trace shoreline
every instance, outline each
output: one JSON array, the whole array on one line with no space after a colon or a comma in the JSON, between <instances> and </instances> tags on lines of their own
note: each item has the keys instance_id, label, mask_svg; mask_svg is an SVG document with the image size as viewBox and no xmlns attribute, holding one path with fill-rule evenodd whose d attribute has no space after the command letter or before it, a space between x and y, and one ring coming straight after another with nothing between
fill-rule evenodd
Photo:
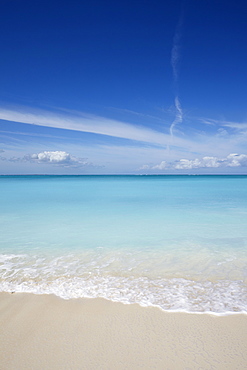
<instances>
[{"instance_id":1,"label":"shoreline","mask_svg":"<svg viewBox=\"0 0 247 370\"><path fill-rule=\"evenodd\" d=\"M42 369L46 368L59 369L140 369L197 369L228 369L247 368L247 315L243 313L235 313L227 315L216 315L209 313L166 312L156 307L142 307L137 304L125 304L106 300L102 298L81 298L65 300L53 295L37 295L29 293L0 293L0 364L2 369Z\"/></svg>"},{"instance_id":2,"label":"shoreline","mask_svg":"<svg viewBox=\"0 0 247 370\"><path fill-rule=\"evenodd\" d=\"M49 296L54 297L58 299L63 301L84 300L103 300L108 302L113 303L121 304L125 306L131 305L136 305L142 308L152 308L157 309L164 313L196 315L209 315L213 316L220 317L239 315L247 315L247 310L241 311L226 311L222 312L208 311L192 311L180 309L165 309L160 306L151 303L145 304L138 302L128 302L125 300L121 301L121 300L107 298L103 296L95 297L88 297L90 296L82 297L73 297L65 298L61 296L54 293L38 292L38 293L30 291L9 291L0 291L0 300L2 295L6 294L13 295L18 294L16 295L20 295Z\"/></svg>"}]
</instances>

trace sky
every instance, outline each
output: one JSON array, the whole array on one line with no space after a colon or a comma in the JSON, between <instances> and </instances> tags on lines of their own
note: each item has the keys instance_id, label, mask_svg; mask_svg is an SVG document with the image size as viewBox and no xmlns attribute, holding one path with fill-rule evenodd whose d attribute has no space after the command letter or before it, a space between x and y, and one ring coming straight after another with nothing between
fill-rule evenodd
<instances>
[{"instance_id":1,"label":"sky","mask_svg":"<svg viewBox=\"0 0 247 370\"><path fill-rule=\"evenodd\" d=\"M127 0L121 1L101 0L59 0L0 0L0 47L0 174L247 174L247 22L246 5L244 1L198 0Z\"/></svg>"}]
</instances>

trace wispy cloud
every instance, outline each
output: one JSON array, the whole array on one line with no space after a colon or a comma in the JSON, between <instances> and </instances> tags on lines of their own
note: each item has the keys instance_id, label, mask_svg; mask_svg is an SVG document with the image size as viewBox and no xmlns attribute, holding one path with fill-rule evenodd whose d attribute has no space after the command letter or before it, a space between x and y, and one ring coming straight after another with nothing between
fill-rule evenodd
<instances>
[{"instance_id":1,"label":"wispy cloud","mask_svg":"<svg viewBox=\"0 0 247 370\"><path fill-rule=\"evenodd\" d=\"M61 114L43 110L34 110L24 107L21 109L6 109L0 108L0 120L29 124L30 125L61 129L92 133L131 140L138 142L143 142L164 147L170 144L170 134L166 134L144 126L123 122L94 115L80 113L74 115L67 113ZM190 150L195 144L191 139L185 139L175 136L172 144L178 148L183 148L183 150ZM177 118L179 121L179 112ZM178 110L180 109L178 104Z\"/></svg>"},{"instance_id":2,"label":"wispy cloud","mask_svg":"<svg viewBox=\"0 0 247 370\"><path fill-rule=\"evenodd\" d=\"M194 129L195 119L192 124L187 118L186 130L182 125L180 134L175 134L171 143L171 133L166 134L147 127L78 112L64 112L44 110L37 110L24 107L16 109L0 109L0 119L6 119L11 127L11 121L29 124L29 129L20 125L20 130L16 130L17 125L15 125L15 132L9 131L10 138L6 137L6 131L3 137L5 143L2 147L6 152L1 155L9 161L23 163L35 163L50 166L62 166L62 163L58 164L53 161L42 162L40 157L32 158L31 154L37 154L47 151L63 151L79 158L85 155L94 163L104 166L108 169L121 167L127 169L136 170L144 163L147 169L161 171L167 168L177 170L175 166L195 168L200 165L206 167L206 162L201 158L212 157L219 159L226 158L229 153L245 153L247 135L241 130L231 132L228 128L211 122L212 127L208 131L198 132ZM33 130L31 126L39 126L105 135L101 141L89 139L83 143L83 152L80 140L84 139L82 135L77 135L74 141L75 135L65 135L57 130ZM176 99L177 111L175 124L181 122L182 116L180 103ZM66 165L75 166L84 165L87 160L69 160ZM14 142L18 133L22 139L27 135L36 135L33 139L22 140ZM122 142L109 140L109 136L131 140L131 142ZM188 161L192 161L198 157L198 162L180 162L180 157ZM171 145L171 152L165 149ZM61 137L65 139L61 145ZM217 165L221 163L227 163L216 161ZM26 153L32 153L27 157ZM228 125L228 121L223 121Z\"/></svg>"},{"instance_id":3,"label":"wispy cloud","mask_svg":"<svg viewBox=\"0 0 247 370\"><path fill-rule=\"evenodd\" d=\"M32 137L41 137L49 139L49 138L58 139L64 139L64 137L62 136L47 134L42 134L39 132L30 132L14 131L1 130L0 128L0 133L3 134L13 135L18 135L27 137L31 136Z\"/></svg>"},{"instance_id":4,"label":"wispy cloud","mask_svg":"<svg viewBox=\"0 0 247 370\"><path fill-rule=\"evenodd\" d=\"M247 128L247 122L235 122L231 121L207 118L198 118L198 120L204 124L221 126L226 127L227 127L239 130L246 130Z\"/></svg>"},{"instance_id":5,"label":"wispy cloud","mask_svg":"<svg viewBox=\"0 0 247 370\"><path fill-rule=\"evenodd\" d=\"M16 110L0 109L0 119L3 120L28 124L47 127L70 130L93 133L132 140L152 143L160 145L166 145L170 136L142 126L135 126L131 124L111 119L88 114L80 114L82 116L65 114L55 114L48 111L41 111L31 112L23 110Z\"/></svg>"},{"instance_id":6,"label":"wispy cloud","mask_svg":"<svg viewBox=\"0 0 247 370\"><path fill-rule=\"evenodd\" d=\"M156 116L144 113L131 110L122 108L117 108L111 107L110 109L121 113L128 114L130 115L139 117L145 119L150 119L161 122L164 122L163 118Z\"/></svg>"}]
</instances>

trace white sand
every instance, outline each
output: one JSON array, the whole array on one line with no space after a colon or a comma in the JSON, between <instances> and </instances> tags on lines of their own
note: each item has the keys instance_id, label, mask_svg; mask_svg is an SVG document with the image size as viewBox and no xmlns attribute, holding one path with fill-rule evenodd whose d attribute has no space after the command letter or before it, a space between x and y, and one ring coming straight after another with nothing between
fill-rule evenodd
<instances>
[{"instance_id":1,"label":"white sand","mask_svg":"<svg viewBox=\"0 0 247 370\"><path fill-rule=\"evenodd\" d=\"M45 369L115 369L168 369L172 370L189 369L203 369L242 370L247 369L247 315L233 315L221 317L204 314L165 313L156 308L143 308L136 305L124 305L120 303L114 303L101 299L81 299L65 301L54 296L40 296L29 294L16 294L0 293L0 369L28 370Z\"/></svg>"}]
</instances>

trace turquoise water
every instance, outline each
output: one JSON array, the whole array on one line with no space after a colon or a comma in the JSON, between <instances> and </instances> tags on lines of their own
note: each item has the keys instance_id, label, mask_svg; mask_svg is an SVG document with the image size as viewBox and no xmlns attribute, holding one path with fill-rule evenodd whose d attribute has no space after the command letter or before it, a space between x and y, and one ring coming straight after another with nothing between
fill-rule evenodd
<instances>
[{"instance_id":1,"label":"turquoise water","mask_svg":"<svg viewBox=\"0 0 247 370\"><path fill-rule=\"evenodd\" d=\"M0 184L0 291L17 291L38 293L52 293L65 298L88 297L101 297L126 303L138 303L142 305L156 305L165 310L224 313L247 311L247 176L1 176Z\"/></svg>"}]
</instances>

